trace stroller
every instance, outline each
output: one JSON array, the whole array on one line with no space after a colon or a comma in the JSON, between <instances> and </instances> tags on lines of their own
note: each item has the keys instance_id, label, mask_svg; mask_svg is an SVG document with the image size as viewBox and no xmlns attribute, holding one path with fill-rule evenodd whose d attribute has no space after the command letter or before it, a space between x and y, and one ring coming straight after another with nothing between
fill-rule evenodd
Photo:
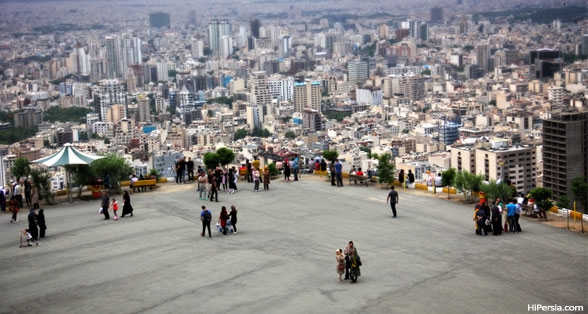
<instances>
[{"instance_id":1,"label":"stroller","mask_svg":"<svg viewBox=\"0 0 588 314\"><path fill-rule=\"evenodd\" d=\"M233 227L230 220L227 220L225 228L226 228L227 233L233 233L234 231ZM220 224L220 222L217 222L216 225L217 230L220 234L221 233L223 232L223 228Z\"/></svg>"},{"instance_id":2,"label":"stroller","mask_svg":"<svg viewBox=\"0 0 588 314\"><path fill-rule=\"evenodd\" d=\"M33 242L36 246L38 246L38 242L34 241L32 236L29 231L29 229L24 229L26 230L21 230L20 242L20 246L18 247L22 248L23 246L27 247L25 246L33 246ZM26 239L26 244L24 245L23 244L23 235Z\"/></svg>"}]
</instances>

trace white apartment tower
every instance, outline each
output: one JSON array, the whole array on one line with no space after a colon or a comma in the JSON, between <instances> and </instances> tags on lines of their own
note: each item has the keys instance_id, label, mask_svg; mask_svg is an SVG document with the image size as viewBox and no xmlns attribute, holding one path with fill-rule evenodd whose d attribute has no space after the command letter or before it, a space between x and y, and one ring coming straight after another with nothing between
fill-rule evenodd
<instances>
[{"instance_id":1,"label":"white apartment tower","mask_svg":"<svg viewBox=\"0 0 588 314\"><path fill-rule=\"evenodd\" d=\"M231 30L231 23L227 20L213 20L209 22L208 29L209 46L212 51L218 51L220 48L220 39L224 36L230 36Z\"/></svg>"}]
</instances>

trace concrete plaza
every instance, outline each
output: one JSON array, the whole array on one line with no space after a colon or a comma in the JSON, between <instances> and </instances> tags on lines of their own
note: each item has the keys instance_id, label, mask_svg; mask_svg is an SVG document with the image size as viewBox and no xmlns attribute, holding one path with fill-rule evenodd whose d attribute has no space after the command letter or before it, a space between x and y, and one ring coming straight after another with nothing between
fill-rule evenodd
<instances>
[{"instance_id":1,"label":"concrete plaza","mask_svg":"<svg viewBox=\"0 0 588 314\"><path fill-rule=\"evenodd\" d=\"M323 179L305 175L300 182L272 182L270 191L253 192L253 184L240 181L238 194L219 193L219 203L199 201L193 184L167 183L155 191L131 195L136 217L105 221L98 213L99 200L77 201L44 208L48 226L47 237L36 247L19 248L19 230L27 227L27 210L20 211L18 224L11 224L9 214L0 215L0 290L2 294L1 313L339 313L527 313L530 305L581 305L588 311L588 242L585 236L522 219L522 234L483 237L475 235L472 206L401 190L398 219L391 218L390 206L385 203L387 191L372 187L357 186L333 187ZM199 218L201 204L213 210L213 226L222 206L236 205L239 211L238 234L223 235L214 230L212 239L200 237L201 224ZM334 250L345 246L352 239L364 264L357 284L338 283Z\"/></svg>"}]
</instances>

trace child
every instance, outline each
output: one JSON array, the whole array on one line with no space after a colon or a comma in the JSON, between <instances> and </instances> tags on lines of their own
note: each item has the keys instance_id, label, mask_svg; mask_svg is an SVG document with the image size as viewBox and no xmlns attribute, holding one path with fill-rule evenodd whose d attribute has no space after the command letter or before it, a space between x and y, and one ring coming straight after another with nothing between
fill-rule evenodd
<instances>
[{"instance_id":1,"label":"child","mask_svg":"<svg viewBox=\"0 0 588 314\"><path fill-rule=\"evenodd\" d=\"M10 200L8 203L9 209L12 213L12 217L10 221L12 223L16 223L18 222L17 217L18 211L19 213L19 208L17 199L13 197Z\"/></svg>"},{"instance_id":2,"label":"child","mask_svg":"<svg viewBox=\"0 0 588 314\"><path fill-rule=\"evenodd\" d=\"M118 204L115 199L114 197L112 200L111 206L113 210L115 219L118 219L117 213L118 209Z\"/></svg>"},{"instance_id":3,"label":"child","mask_svg":"<svg viewBox=\"0 0 588 314\"><path fill-rule=\"evenodd\" d=\"M344 272L345 268L345 257L342 249L340 249L335 251L337 264L337 270L338 278L340 283L344 281L343 280L342 276Z\"/></svg>"},{"instance_id":4,"label":"child","mask_svg":"<svg viewBox=\"0 0 588 314\"><path fill-rule=\"evenodd\" d=\"M33 242L34 244L35 242L33 239L33 237L29 231L29 229L24 229L26 230L21 230L21 232L25 237L27 242L27 246L32 246ZM21 242L20 246L22 247L22 236L21 238Z\"/></svg>"}]
</instances>

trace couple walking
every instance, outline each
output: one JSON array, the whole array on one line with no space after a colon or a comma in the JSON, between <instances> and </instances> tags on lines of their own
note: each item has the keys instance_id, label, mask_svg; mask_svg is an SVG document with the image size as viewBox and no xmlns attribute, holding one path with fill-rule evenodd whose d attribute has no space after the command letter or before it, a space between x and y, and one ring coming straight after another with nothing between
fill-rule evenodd
<instances>
[{"instance_id":1,"label":"couple walking","mask_svg":"<svg viewBox=\"0 0 588 314\"><path fill-rule=\"evenodd\" d=\"M362 266L361 260L357 252L357 250L354 246L353 241L349 241L348 245L344 251L341 249L335 251L336 255L337 265L337 271L340 284L345 280L351 280L351 283L356 283L359 276L361 276L360 270L360 266ZM345 274L345 279L342 278L343 274Z\"/></svg>"}]
</instances>

